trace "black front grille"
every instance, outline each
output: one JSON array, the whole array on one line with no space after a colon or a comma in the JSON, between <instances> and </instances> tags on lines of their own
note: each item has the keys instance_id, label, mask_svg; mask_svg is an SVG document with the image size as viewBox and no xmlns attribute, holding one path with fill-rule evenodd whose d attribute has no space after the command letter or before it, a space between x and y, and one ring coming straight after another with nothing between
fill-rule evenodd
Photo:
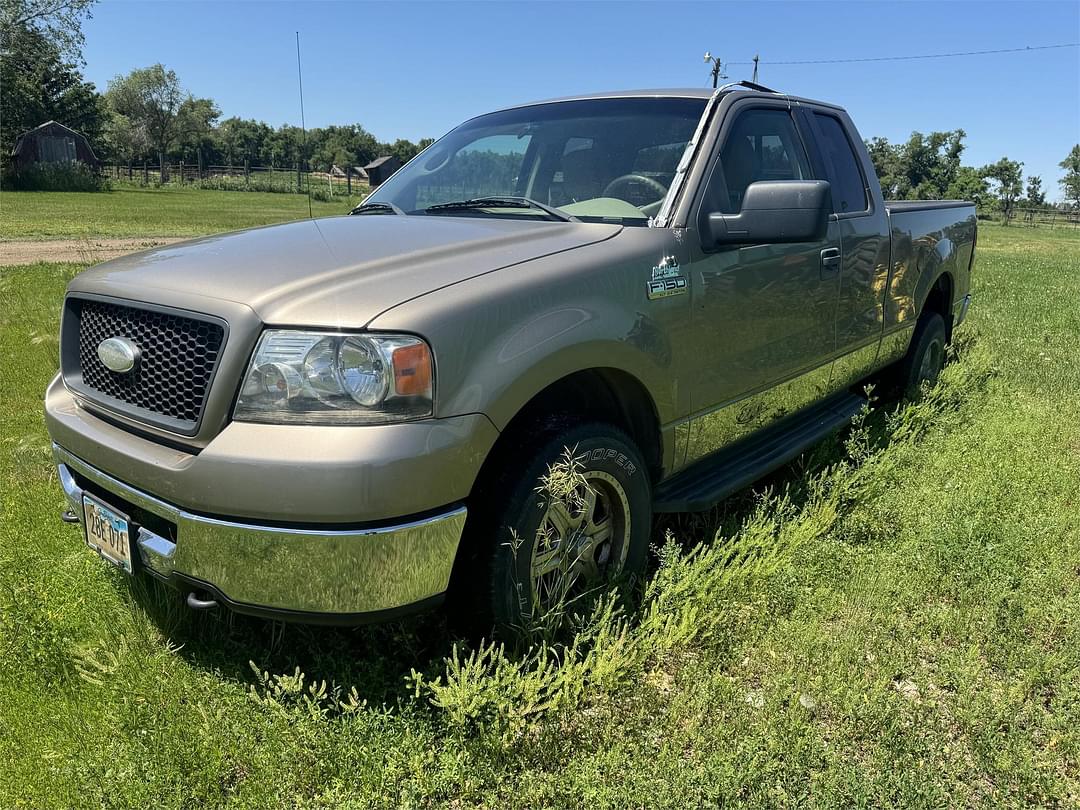
<instances>
[{"instance_id":1,"label":"black front grille","mask_svg":"<svg viewBox=\"0 0 1080 810\"><path fill-rule=\"evenodd\" d=\"M221 324L171 313L137 308L93 300L81 300L78 307L78 355L83 387L138 409L162 416L190 427L198 423L226 333ZM97 354L99 344L110 337L126 337L139 347L140 358L134 370L123 374L114 372L104 366Z\"/></svg>"}]
</instances>

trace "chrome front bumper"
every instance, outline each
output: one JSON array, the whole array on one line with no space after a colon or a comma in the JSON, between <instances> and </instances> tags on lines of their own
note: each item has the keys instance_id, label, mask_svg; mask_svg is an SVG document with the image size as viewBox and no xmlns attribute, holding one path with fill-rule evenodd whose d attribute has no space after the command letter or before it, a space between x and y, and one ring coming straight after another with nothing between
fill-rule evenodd
<instances>
[{"instance_id":1,"label":"chrome front bumper","mask_svg":"<svg viewBox=\"0 0 1080 810\"><path fill-rule=\"evenodd\" d=\"M240 612L277 615L302 621L349 620L363 621L436 602L446 590L466 517L463 505L430 517L400 523L364 528L294 528L246 523L194 514L141 491L97 469L53 443L60 481L73 512L82 520L83 486L102 491L100 496L120 511L143 511L159 519L152 528L139 525L138 513L130 516L138 531L132 539L143 567L160 578L205 589Z\"/></svg>"}]
</instances>

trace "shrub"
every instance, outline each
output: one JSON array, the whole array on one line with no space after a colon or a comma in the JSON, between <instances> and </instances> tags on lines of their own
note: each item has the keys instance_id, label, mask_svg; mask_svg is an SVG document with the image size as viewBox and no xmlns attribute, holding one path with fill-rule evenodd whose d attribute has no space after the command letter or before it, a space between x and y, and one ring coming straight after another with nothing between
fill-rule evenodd
<instances>
[{"instance_id":1,"label":"shrub","mask_svg":"<svg viewBox=\"0 0 1080 810\"><path fill-rule=\"evenodd\" d=\"M16 190L47 191L74 191L87 192L108 191L111 187L108 179L94 168L82 162L66 162L62 163L36 163L6 174L4 178L4 186Z\"/></svg>"},{"instance_id":2,"label":"shrub","mask_svg":"<svg viewBox=\"0 0 1080 810\"><path fill-rule=\"evenodd\" d=\"M187 183L197 188L211 190L268 192L287 193L297 193L295 172L279 171L281 172L252 174L246 180L243 176L213 175Z\"/></svg>"}]
</instances>

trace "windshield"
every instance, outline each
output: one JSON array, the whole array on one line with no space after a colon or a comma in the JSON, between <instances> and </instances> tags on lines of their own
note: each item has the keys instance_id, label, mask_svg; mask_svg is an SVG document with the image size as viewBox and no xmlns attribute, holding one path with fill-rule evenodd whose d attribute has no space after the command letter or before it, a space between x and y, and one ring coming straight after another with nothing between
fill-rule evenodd
<instances>
[{"instance_id":1,"label":"windshield","mask_svg":"<svg viewBox=\"0 0 1080 810\"><path fill-rule=\"evenodd\" d=\"M494 113L476 118L456 128L391 177L364 204L383 203L407 214L552 218L536 205L499 206L497 199L487 205L450 206L446 205L485 198L517 198L548 206L584 221L618 221L642 226L659 211L681 157L705 108L706 100L687 98L612 98L548 103Z\"/></svg>"}]
</instances>

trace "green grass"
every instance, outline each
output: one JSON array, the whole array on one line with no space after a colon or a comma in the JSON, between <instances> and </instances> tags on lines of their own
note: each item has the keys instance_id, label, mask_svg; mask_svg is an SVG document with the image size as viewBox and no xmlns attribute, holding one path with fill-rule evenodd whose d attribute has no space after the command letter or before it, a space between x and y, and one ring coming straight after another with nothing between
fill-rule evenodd
<instances>
[{"instance_id":1,"label":"green grass","mask_svg":"<svg viewBox=\"0 0 1080 810\"><path fill-rule=\"evenodd\" d=\"M205 190L167 186L160 188L119 187L106 193L0 191L0 239L44 239L171 236L195 236L304 218L308 216L307 195L276 193ZM342 197L329 201L311 200L312 213L318 217L345 213L361 199Z\"/></svg>"},{"instance_id":2,"label":"green grass","mask_svg":"<svg viewBox=\"0 0 1080 810\"><path fill-rule=\"evenodd\" d=\"M510 657L497 650L459 651L437 617L355 632L288 627L184 613L169 596L138 588L94 558L57 516L62 504L41 419L41 394L55 367L58 304L74 266L41 265L3 270L0 355L3 359L0 604L0 807L90 806L696 806L713 804L927 806L1076 806L1080 801L1080 312L1080 239L1050 232L988 227L982 231L971 322L964 327L959 356L927 399L915 407L876 410L848 437L819 447L763 484L707 514L660 525L672 533L641 610L627 622L604 613L589 623L575 647Z\"/></svg>"}]
</instances>

